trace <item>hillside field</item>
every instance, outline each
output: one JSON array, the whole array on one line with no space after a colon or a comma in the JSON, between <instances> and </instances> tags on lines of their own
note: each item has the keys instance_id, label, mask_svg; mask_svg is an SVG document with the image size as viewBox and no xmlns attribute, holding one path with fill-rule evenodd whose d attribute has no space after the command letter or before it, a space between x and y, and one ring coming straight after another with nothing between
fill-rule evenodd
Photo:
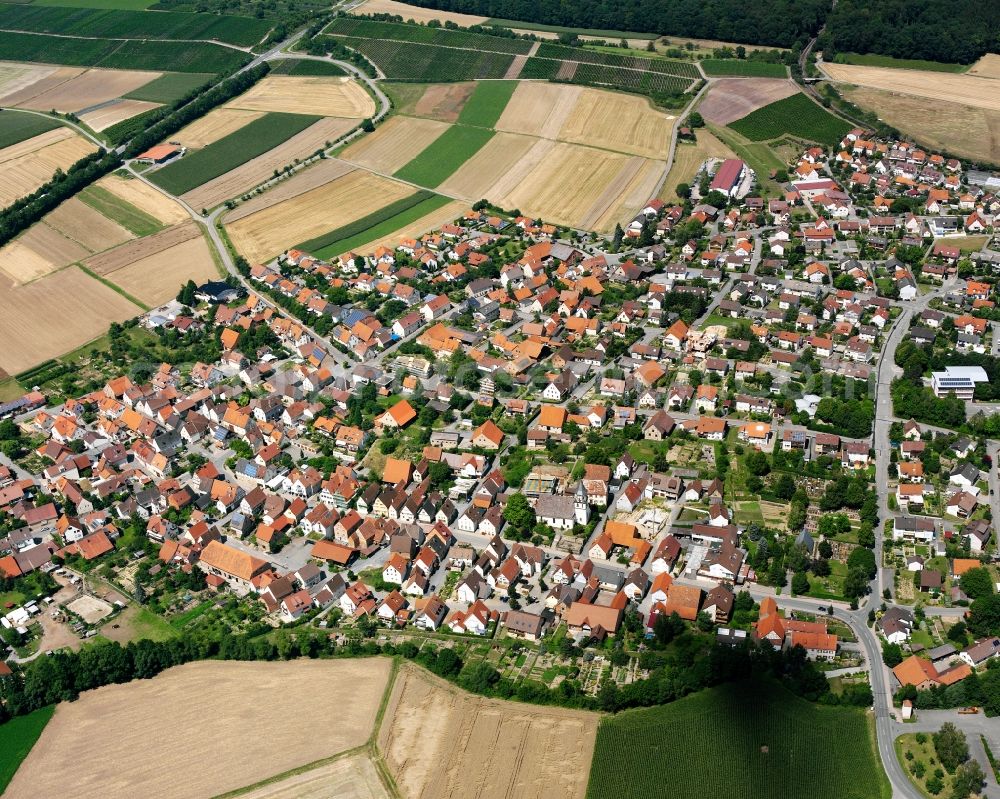
<instances>
[{"instance_id":1,"label":"hillside field","mask_svg":"<svg viewBox=\"0 0 1000 799\"><path fill-rule=\"evenodd\" d=\"M739 799L780 796L784 799L890 799L890 789L877 756L865 714L858 710L814 705L791 694L776 682L755 681L710 688L664 706L628 711L603 719L599 727L587 794L588 799L648 799L668 796L672 799L701 799L724 796Z\"/></svg>"},{"instance_id":2,"label":"hillside field","mask_svg":"<svg viewBox=\"0 0 1000 799\"><path fill-rule=\"evenodd\" d=\"M836 145L851 128L851 124L831 114L804 94L796 93L786 98L762 107L742 118L730 123L729 127L752 141L765 141L788 134L826 145Z\"/></svg>"}]
</instances>

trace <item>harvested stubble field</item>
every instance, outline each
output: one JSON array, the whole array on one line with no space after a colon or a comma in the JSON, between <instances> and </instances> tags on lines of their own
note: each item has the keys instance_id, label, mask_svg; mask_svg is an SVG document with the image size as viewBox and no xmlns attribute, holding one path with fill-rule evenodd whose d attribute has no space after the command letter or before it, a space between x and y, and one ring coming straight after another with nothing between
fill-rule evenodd
<instances>
[{"instance_id":1,"label":"harvested stubble field","mask_svg":"<svg viewBox=\"0 0 1000 799\"><path fill-rule=\"evenodd\" d=\"M135 262L172 248L182 243L201 236L198 225L191 220L150 236L132 241L89 258L84 261L85 266L101 276L107 276Z\"/></svg>"},{"instance_id":2,"label":"harvested stubble field","mask_svg":"<svg viewBox=\"0 0 1000 799\"><path fill-rule=\"evenodd\" d=\"M188 280L193 280L197 285L209 280L218 279L219 275L204 236L199 235L174 246L135 261L109 274L106 278L135 298L152 307L160 305L176 295L180 287Z\"/></svg>"},{"instance_id":3,"label":"harvested stubble field","mask_svg":"<svg viewBox=\"0 0 1000 799\"><path fill-rule=\"evenodd\" d=\"M95 131L101 132L114 125L138 115L160 107L160 104L147 101L128 99L122 99L110 103L80 116L81 120Z\"/></svg>"},{"instance_id":4,"label":"harvested stubble field","mask_svg":"<svg viewBox=\"0 0 1000 799\"><path fill-rule=\"evenodd\" d=\"M757 109L796 93L798 89L792 81L773 79L723 79L713 84L702 100L697 109L705 119L711 122L724 125L741 118Z\"/></svg>"},{"instance_id":5,"label":"harvested stubble field","mask_svg":"<svg viewBox=\"0 0 1000 799\"><path fill-rule=\"evenodd\" d=\"M410 185L357 170L326 184L233 222L227 222L227 230L234 245L251 263L263 262L279 254L296 243L313 238L368 215L382 207L411 194L415 191Z\"/></svg>"},{"instance_id":6,"label":"harvested stubble field","mask_svg":"<svg viewBox=\"0 0 1000 799\"><path fill-rule=\"evenodd\" d=\"M240 795L242 799L390 799L371 760L364 754L358 753L339 758L331 763L297 774L293 775Z\"/></svg>"},{"instance_id":7,"label":"harvested stubble field","mask_svg":"<svg viewBox=\"0 0 1000 799\"><path fill-rule=\"evenodd\" d=\"M0 270L8 276L15 285L29 283L83 258L90 254L88 250L58 232L44 223L38 223L0 249Z\"/></svg>"},{"instance_id":8,"label":"harvested stubble field","mask_svg":"<svg viewBox=\"0 0 1000 799\"><path fill-rule=\"evenodd\" d=\"M53 109L62 112L77 112L110 101L135 90L161 76L161 72L99 69L89 69L19 103L18 107L47 111Z\"/></svg>"},{"instance_id":9,"label":"harvested stubble field","mask_svg":"<svg viewBox=\"0 0 1000 799\"><path fill-rule=\"evenodd\" d=\"M91 253L100 252L128 241L134 238L133 234L120 225L93 209L78 198L74 197L63 203L44 218L43 223L53 228L65 236L79 243Z\"/></svg>"},{"instance_id":10,"label":"harvested stubble field","mask_svg":"<svg viewBox=\"0 0 1000 799\"><path fill-rule=\"evenodd\" d=\"M453 22L462 27L468 27L483 24L488 21L486 17L414 6L392 0L366 0L368 1L352 9L352 13L363 15L385 14L398 15L407 21L411 20L422 23L433 21L446 22Z\"/></svg>"},{"instance_id":11,"label":"harvested stubble field","mask_svg":"<svg viewBox=\"0 0 1000 799\"><path fill-rule=\"evenodd\" d=\"M0 102L6 103L6 97L36 83L41 79L54 71L56 67L26 64L14 62L0 62Z\"/></svg>"},{"instance_id":12,"label":"harvested stubble field","mask_svg":"<svg viewBox=\"0 0 1000 799\"><path fill-rule=\"evenodd\" d=\"M153 796L163 799L215 796L360 746L369 739L390 672L391 660L381 658L352 660L304 660L270 663L202 661L173 668L152 679L105 687L85 693L77 702L59 704L54 717L12 781L7 796L11 799L44 796L69 796L100 799ZM198 741L198 758L179 768L176 750L166 745L121 746L121 731L128 731L130 740L139 742ZM261 712L266 716L267 735L261 733ZM247 701L250 688L253 696L266 697L266 701Z\"/></svg>"},{"instance_id":13,"label":"harvested stubble field","mask_svg":"<svg viewBox=\"0 0 1000 799\"><path fill-rule=\"evenodd\" d=\"M553 146L543 153L536 147L504 178L487 195L491 201L503 207L518 208L524 212L557 223L585 229L595 229L602 219L606 229L610 211L621 206L620 192L645 168L646 159L560 142L542 142ZM633 214L650 197L646 196L629 210ZM508 188L507 193L501 195L497 188ZM661 171L666 165L653 161ZM656 188L654 179L648 190Z\"/></svg>"},{"instance_id":14,"label":"harvested stubble field","mask_svg":"<svg viewBox=\"0 0 1000 799\"><path fill-rule=\"evenodd\" d=\"M280 182L239 205L225 216L226 223L230 224L257 212L298 196L326 184L354 171L354 166L337 159L324 159Z\"/></svg>"},{"instance_id":15,"label":"harvested stubble field","mask_svg":"<svg viewBox=\"0 0 1000 799\"><path fill-rule=\"evenodd\" d=\"M83 73L84 69L72 67L55 67L47 65L29 66L13 62L3 62L3 72L0 72L0 101L4 106L11 107L30 101L33 97L53 89Z\"/></svg>"},{"instance_id":16,"label":"harvested stubble field","mask_svg":"<svg viewBox=\"0 0 1000 799\"><path fill-rule=\"evenodd\" d=\"M519 133L553 139L557 137L583 91L583 88L544 83L522 82L512 96L495 127L499 131Z\"/></svg>"},{"instance_id":17,"label":"harvested stubble field","mask_svg":"<svg viewBox=\"0 0 1000 799\"><path fill-rule=\"evenodd\" d=\"M378 745L401 793L407 799L463 799L474 796L484 799L582 798L586 790L587 775L594 747L598 718L597 714L487 699L466 693L416 667L404 665L397 675L378 736Z\"/></svg>"},{"instance_id":18,"label":"harvested stubble field","mask_svg":"<svg viewBox=\"0 0 1000 799\"><path fill-rule=\"evenodd\" d=\"M255 111L291 113L359 119L373 116L376 110L375 102L357 82L347 77L325 76L268 76L243 94L228 103L226 107Z\"/></svg>"},{"instance_id":19,"label":"harvested stubble field","mask_svg":"<svg viewBox=\"0 0 1000 799\"><path fill-rule=\"evenodd\" d=\"M988 53L981 58L968 70L967 74L982 77L1000 79L1000 55L992 53Z\"/></svg>"},{"instance_id":20,"label":"harvested stubble field","mask_svg":"<svg viewBox=\"0 0 1000 799\"><path fill-rule=\"evenodd\" d=\"M15 375L46 360L65 353L105 333L111 321L123 321L140 313L141 309L113 290L87 275L76 267L70 267L23 286L9 289L0 286L0 340L5 343L0 349L0 368ZM58 795L60 793L47 793L38 789L31 796Z\"/></svg>"},{"instance_id":21,"label":"harvested stubble field","mask_svg":"<svg viewBox=\"0 0 1000 799\"><path fill-rule=\"evenodd\" d=\"M609 187L609 193L607 209L596 221L594 227L598 230L613 230L615 224L630 218L647 203L656 193L660 180L663 176L665 167L661 162L646 159L632 158L630 162L630 168L622 171L617 181ZM603 199L594 204L598 210L603 203Z\"/></svg>"},{"instance_id":22,"label":"harvested stubble field","mask_svg":"<svg viewBox=\"0 0 1000 799\"><path fill-rule=\"evenodd\" d=\"M1000 86L995 79L969 74L955 74L939 72L849 65L823 62L822 68L833 81L903 93L932 100L950 102L1000 112Z\"/></svg>"},{"instance_id":23,"label":"harvested stubble field","mask_svg":"<svg viewBox=\"0 0 1000 799\"><path fill-rule=\"evenodd\" d=\"M498 133L439 187L441 191L449 195L471 198L480 198L488 195L490 190L522 160L539 142L538 138L509 133Z\"/></svg>"},{"instance_id":24,"label":"harvested stubble field","mask_svg":"<svg viewBox=\"0 0 1000 799\"><path fill-rule=\"evenodd\" d=\"M927 99L875 89L859 88L843 88L842 93L850 101L877 114L886 123L917 138L924 146L953 153L957 156L1000 163L1000 112L936 100L934 114L927 114Z\"/></svg>"},{"instance_id":25,"label":"harvested stubble field","mask_svg":"<svg viewBox=\"0 0 1000 799\"><path fill-rule=\"evenodd\" d=\"M326 143L334 141L356 126L356 120L330 117L322 119L290 138L286 142L181 196L194 209L211 208L228 199L236 197L273 177L273 172L293 163L295 159L311 156L316 150L324 148Z\"/></svg>"},{"instance_id":26,"label":"harvested stubble field","mask_svg":"<svg viewBox=\"0 0 1000 799\"><path fill-rule=\"evenodd\" d=\"M170 137L171 141L176 141L191 149L201 149L235 132L246 125L263 116L264 112L258 112L225 107L214 109L204 116L196 120L183 128L177 133Z\"/></svg>"},{"instance_id":27,"label":"harvested stubble field","mask_svg":"<svg viewBox=\"0 0 1000 799\"><path fill-rule=\"evenodd\" d=\"M410 162L450 128L448 124L434 120L400 116L394 116L373 132L347 147L338 157L373 171L392 174Z\"/></svg>"},{"instance_id":28,"label":"harvested stubble field","mask_svg":"<svg viewBox=\"0 0 1000 799\"><path fill-rule=\"evenodd\" d=\"M81 158L96 150L96 146L68 128L60 127L0 150L0 171L4 175L0 185L0 207L5 207L19 197L29 194L50 180L56 169L66 169Z\"/></svg>"},{"instance_id":29,"label":"harvested stubble field","mask_svg":"<svg viewBox=\"0 0 1000 799\"><path fill-rule=\"evenodd\" d=\"M559 133L557 138L565 141L618 151L650 158L666 159L674 117L655 111L646 98L588 88L581 92L573 109Z\"/></svg>"},{"instance_id":30,"label":"harvested stubble field","mask_svg":"<svg viewBox=\"0 0 1000 799\"><path fill-rule=\"evenodd\" d=\"M126 178L113 174L100 179L96 185L103 188L166 225L178 224L191 218L181 205L138 179Z\"/></svg>"}]
</instances>

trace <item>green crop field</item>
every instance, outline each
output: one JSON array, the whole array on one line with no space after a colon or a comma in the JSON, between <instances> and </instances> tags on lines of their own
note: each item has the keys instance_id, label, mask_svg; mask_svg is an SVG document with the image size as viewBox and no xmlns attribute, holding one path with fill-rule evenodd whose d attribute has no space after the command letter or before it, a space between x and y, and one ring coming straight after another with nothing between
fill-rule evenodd
<instances>
[{"instance_id":1,"label":"green crop field","mask_svg":"<svg viewBox=\"0 0 1000 799\"><path fill-rule=\"evenodd\" d=\"M147 173L150 180L174 195L180 195L221 175L272 149L319 120L316 116L278 113L270 113L253 121L229 135L200 150L188 153L177 162Z\"/></svg>"},{"instance_id":2,"label":"green crop field","mask_svg":"<svg viewBox=\"0 0 1000 799\"><path fill-rule=\"evenodd\" d=\"M56 119L35 114L7 110L0 112L0 148L4 148L61 126L61 122Z\"/></svg>"},{"instance_id":3,"label":"green crop field","mask_svg":"<svg viewBox=\"0 0 1000 799\"><path fill-rule=\"evenodd\" d=\"M656 72L648 72L622 67L588 63L580 63L569 82L579 84L628 91L648 95L654 97L676 95L684 92L691 84L690 78Z\"/></svg>"},{"instance_id":4,"label":"green crop field","mask_svg":"<svg viewBox=\"0 0 1000 799\"><path fill-rule=\"evenodd\" d=\"M567 27L496 18L487 19L487 25L513 29L557 33L571 33L581 36L586 35L604 37L611 40L617 41L623 38L651 40L658 39L658 34L648 33Z\"/></svg>"},{"instance_id":5,"label":"green crop field","mask_svg":"<svg viewBox=\"0 0 1000 799\"><path fill-rule=\"evenodd\" d=\"M623 712L603 720L599 726L587 794L588 799L703 799L707 797L807 799L889 799L891 791L880 764L865 714L861 710L814 705L797 697L775 682L761 680L710 688L667 705Z\"/></svg>"},{"instance_id":6,"label":"green crop field","mask_svg":"<svg viewBox=\"0 0 1000 799\"><path fill-rule=\"evenodd\" d=\"M514 55L488 51L457 49L425 44L419 44L397 41L367 39L337 36L337 41L359 52L379 67L388 79L404 82L418 82L439 83L504 77L513 60Z\"/></svg>"},{"instance_id":7,"label":"green crop field","mask_svg":"<svg viewBox=\"0 0 1000 799\"><path fill-rule=\"evenodd\" d=\"M224 46L199 42L141 41L93 39L81 39L41 34L0 32L0 52L5 60L59 64L69 66L97 66L109 68L184 72L215 73L238 68L251 60L247 54Z\"/></svg>"},{"instance_id":8,"label":"green crop field","mask_svg":"<svg viewBox=\"0 0 1000 799\"><path fill-rule=\"evenodd\" d=\"M124 96L126 98L168 104L172 103L205 84L214 76L206 73L166 73Z\"/></svg>"},{"instance_id":9,"label":"green crop field","mask_svg":"<svg viewBox=\"0 0 1000 799\"><path fill-rule=\"evenodd\" d=\"M643 72L656 72L694 79L700 77L697 69L692 63L661 58L646 58L612 53L605 50L593 50L543 42L535 53L538 57L595 64L611 67L618 67L636 70Z\"/></svg>"},{"instance_id":10,"label":"green crop field","mask_svg":"<svg viewBox=\"0 0 1000 799\"><path fill-rule=\"evenodd\" d=\"M834 59L835 63L839 63L868 66L960 73L964 72L968 69L969 65L914 59L900 59L889 56L874 54L838 53Z\"/></svg>"},{"instance_id":11,"label":"green crop field","mask_svg":"<svg viewBox=\"0 0 1000 799\"><path fill-rule=\"evenodd\" d=\"M752 141L770 140L787 134L828 145L837 144L851 128L851 124L833 115L800 92L765 106L730 124L731 128Z\"/></svg>"},{"instance_id":12,"label":"green crop field","mask_svg":"<svg viewBox=\"0 0 1000 799\"><path fill-rule=\"evenodd\" d=\"M85 189L78 195L81 201L128 230L138 237L148 236L164 228L164 225L155 218L102 187L95 185L91 185Z\"/></svg>"},{"instance_id":13,"label":"green crop field","mask_svg":"<svg viewBox=\"0 0 1000 799\"><path fill-rule=\"evenodd\" d=\"M0 794L5 790L21 763L28 754L53 714L56 706L52 705L22 716L17 716L0 726Z\"/></svg>"},{"instance_id":14,"label":"green crop field","mask_svg":"<svg viewBox=\"0 0 1000 799\"><path fill-rule=\"evenodd\" d=\"M298 245L299 248L325 260L334 259L347 252L390 234L447 204L451 199L425 191L419 191L409 197L403 198L361 219L308 242Z\"/></svg>"},{"instance_id":15,"label":"green crop field","mask_svg":"<svg viewBox=\"0 0 1000 799\"><path fill-rule=\"evenodd\" d=\"M734 59L706 59L700 62L706 74L710 76L738 76L776 78L788 78L788 71L784 64L756 60Z\"/></svg>"},{"instance_id":16,"label":"green crop field","mask_svg":"<svg viewBox=\"0 0 1000 799\"><path fill-rule=\"evenodd\" d=\"M554 80L559 72L562 62L550 59L539 58L533 55L527 59L519 75L519 79L537 79Z\"/></svg>"},{"instance_id":17,"label":"green crop field","mask_svg":"<svg viewBox=\"0 0 1000 799\"><path fill-rule=\"evenodd\" d=\"M342 68L331 62L302 59L284 59L271 62L271 74L278 75L305 76L343 76L347 74Z\"/></svg>"},{"instance_id":18,"label":"green crop field","mask_svg":"<svg viewBox=\"0 0 1000 799\"><path fill-rule=\"evenodd\" d=\"M410 24L384 22L358 17L337 17L323 32L330 34L373 39L393 40L405 42L435 45L463 49L472 49L511 54L527 54L532 46L532 42L522 39L504 37L451 29Z\"/></svg>"},{"instance_id":19,"label":"green crop field","mask_svg":"<svg viewBox=\"0 0 1000 799\"><path fill-rule=\"evenodd\" d=\"M119 144L132 138L163 118L170 109L163 107L156 107L106 128L101 134L106 140L115 145Z\"/></svg>"},{"instance_id":20,"label":"green crop field","mask_svg":"<svg viewBox=\"0 0 1000 799\"><path fill-rule=\"evenodd\" d=\"M493 137L493 130L455 125L448 129L411 161L395 173L395 177L423 186L431 188L437 187L455 172Z\"/></svg>"},{"instance_id":21,"label":"green crop field","mask_svg":"<svg viewBox=\"0 0 1000 799\"><path fill-rule=\"evenodd\" d=\"M168 12L153 13L142 11L54 7L42 5L2 3L0 7L0 28L35 33L56 34L105 39L216 40L239 46L250 46L262 40L272 26L269 22L248 17Z\"/></svg>"},{"instance_id":22,"label":"green crop field","mask_svg":"<svg viewBox=\"0 0 1000 799\"><path fill-rule=\"evenodd\" d=\"M517 81L501 81L480 81L464 106L458 118L458 123L488 128L492 128L499 119L518 84Z\"/></svg>"},{"instance_id":23,"label":"green crop field","mask_svg":"<svg viewBox=\"0 0 1000 799\"><path fill-rule=\"evenodd\" d=\"M76 8L87 8L121 10L145 10L153 4L156 0L45 0L45 5L57 7Z\"/></svg>"}]
</instances>

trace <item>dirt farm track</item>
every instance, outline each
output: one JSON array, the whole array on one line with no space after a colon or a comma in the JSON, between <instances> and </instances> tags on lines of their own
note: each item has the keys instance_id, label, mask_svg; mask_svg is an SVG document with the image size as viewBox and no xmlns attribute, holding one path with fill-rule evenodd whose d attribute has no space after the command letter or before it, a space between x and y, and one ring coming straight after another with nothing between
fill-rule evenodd
<instances>
[{"instance_id":1,"label":"dirt farm track","mask_svg":"<svg viewBox=\"0 0 1000 799\"><path fill-rule=\"evenodd\" d=\"M150 680L107 686L87 693L74 703L62 703L5 792L5 799L39 799L43 797L185 799L216 796L362 745L369 739L391 670L389 658L330 661L304 660L270 663L203 661L174 668Z\"/></svg>"}]
</instances>

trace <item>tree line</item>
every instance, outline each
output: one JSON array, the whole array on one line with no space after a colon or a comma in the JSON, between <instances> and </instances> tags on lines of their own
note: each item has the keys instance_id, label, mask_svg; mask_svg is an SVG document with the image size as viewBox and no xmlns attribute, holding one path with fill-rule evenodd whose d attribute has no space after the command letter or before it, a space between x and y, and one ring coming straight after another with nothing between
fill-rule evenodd
<instances>
[{"instance_id":1,"label":"tree line","mask_svg":"<svg viewBox=\"0 0 1000 799\"><path fill-rule=\"evenodd\" d=\"M862 0L840 0L831 11L820 43L826 59L830 60L838 53L850 52L879 54L898 58L919 59L966 64L971 63L987 52L1000 52L1000 13L983 13L987 8L975 0L888 0L878 3L869 3Z\"/></svg>"},{"instance_id":2,"label":"tree line","mask_svg":"<svg viewBox=\"0 0 1000 799\"><path fill-rule=\"evenodd\" d=\"M673 626L671 655L655 649L641 655L650 677L620 687L608 681L595 698L585 693L576 680L565 680L555 690L534 681L511 681L486 662L467 663L453 649L377 642L373 638L377 630L373 622L360 625L357 636L339 646L328 633L293 628L280 630L275 636L262 635L272 629L262 624L253 625L245 634L231 635L215 628L162 641L106 642L73 652L63 651L22 664L12 664L13 675L0 681L0 722L61 701L74 701L82 692L106 685L151 678L171 667L205 659L260 661L378 655L399 656L416 662L470 692L493 697L547 704L610 711L668 703L703 688L757 675L775 677L796 694L812 701L863 706L871 703L870 690L832 695L828 681L799 647L784 652L767 645L748 644L733 648L706 643L704 637L693 634L678 618ZM570 654L580 654L571 641L565 638L562 648Z\"/></svg>"},{"instance_id":3,"label":"tree line","mask_svg":"<svg viewBox=\"0 0 1000 799\"><path fill-rule=\"evenodd\" d=\"M609 0L589 0L582 2L560 0L415 0L415 4L424 7L490 17L596 30L630 31L721 40L747 44L795 48L811 38L822 26L828 6L826 0L764 0L758 3L743 3L736 0Z\"/></svg>"}]
</instances>

